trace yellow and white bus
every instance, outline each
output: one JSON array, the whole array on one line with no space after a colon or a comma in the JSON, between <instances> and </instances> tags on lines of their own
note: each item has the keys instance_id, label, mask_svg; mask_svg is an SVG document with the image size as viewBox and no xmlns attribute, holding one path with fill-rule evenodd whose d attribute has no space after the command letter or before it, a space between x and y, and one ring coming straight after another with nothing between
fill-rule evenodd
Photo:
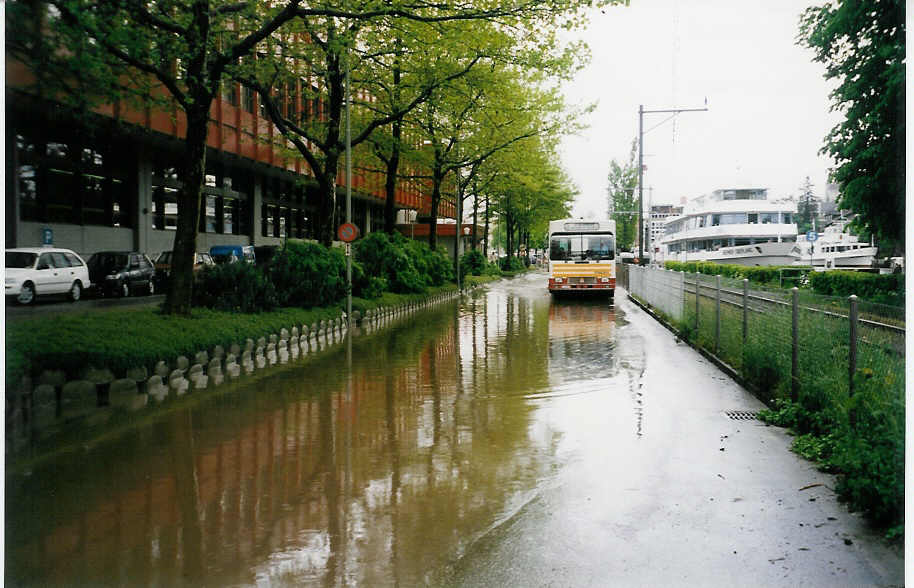
<instances>
[{"instance_id":1,"label":"yellow and white bus","mask_svg":"<svg viewBox=\"0 0 914 588\"><path fill-rule=\"evenodd\" d=\"M613 297L616 279L615 268L616 224L615 220L564 219L549 221L549 246L548 255L549 271L548 288L550 293L597 294Z\"/></svg>"}]
</instances>

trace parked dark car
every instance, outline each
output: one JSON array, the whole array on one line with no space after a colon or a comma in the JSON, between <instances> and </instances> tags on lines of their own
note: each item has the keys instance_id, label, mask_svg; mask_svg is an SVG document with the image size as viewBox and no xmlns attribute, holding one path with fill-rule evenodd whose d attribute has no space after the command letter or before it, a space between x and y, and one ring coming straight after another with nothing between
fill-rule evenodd
<instances>
[{"instance_id":1,"label":"parked dark car","mask_svg":"<svg viewBox=\"0 0 914 588\"><path fill-rule=\"evenodd\" d=\"M148 294L154 294L156 288L154 277L155 272L153 264L145 254L137 252L113 251L105 251L92 254L87 263L89 274L97 294L102 296L113 295L125 297L141 292Z\"/></svg>"},{"instance_id":2,"label":"parked dark car","mask_svg":"<svg viewBox=\"0 0 914 588\"><path fill-rule=\"evenodd\" d=\"M160 289L166 287L171 274L172 259L173 251L166 251L161 253L155 262L155 275ZM199 271L206 267L215 265L213 258L208 253L202 252L195 253L194 270L195 277Z\"/></svg>"}]
</instances>

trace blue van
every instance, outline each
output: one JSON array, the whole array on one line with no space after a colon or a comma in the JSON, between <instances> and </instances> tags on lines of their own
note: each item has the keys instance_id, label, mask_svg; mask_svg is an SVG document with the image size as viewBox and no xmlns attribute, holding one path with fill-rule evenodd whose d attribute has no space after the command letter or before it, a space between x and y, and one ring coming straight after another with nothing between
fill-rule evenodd
<instances>
[{"instance_id":1,"label":"blue van","mask_svg":"<svg viewBox=\"0 0 914 588\"><path fill-rule=\"evenodd\" d=\"M255 254L254 247L249 245L220 245L211 247L209 252L214 261L218 264L237 262L242 261L253 264L255 261Z\"/></svg>"}]
</instances>

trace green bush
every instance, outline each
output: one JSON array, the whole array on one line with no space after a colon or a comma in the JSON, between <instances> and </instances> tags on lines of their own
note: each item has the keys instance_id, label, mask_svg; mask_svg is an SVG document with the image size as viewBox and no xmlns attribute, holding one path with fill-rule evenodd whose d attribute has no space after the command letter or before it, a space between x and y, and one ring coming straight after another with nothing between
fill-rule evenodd
<instances>
[{"instance_id":1,"label":"green bush","mask_svg":"<svg viewBox=\"0 0 914 588\"><path fill-rule=\"evenodd\" d=\"M330 249L318 244L307 242L290 240L272 259L267 270L277 293L278 305L306 308L331 305L346 295L347 282L346 277L346 262L344 252L336 247ZM362 270L353 268L353 283L357 282L357 273Z\"/></svg>"},{"instance_id":2,"label":"green bush","mask_svg":"<svg viewBox=\"0 0 914 588\"><path fill-rule=\"evenodd\" d=\"M260 268L248 263L228 263L205 268L200 274L199 278L194 287L193 306L248 313L272 310L280 304L276 289L273 284Z\"/></svg>"},{"instance_id":3,"label":"green bush","mask_svg":"<svg viewBox=\"0 0 914 588\"><path fill-rule=\"evenodd\" d=\"M461 276L472 275L481 276L485 272L487 264L485 257L481 251L477 249L473 249L464 253L460 260Z\"/></svg>"},{"instance_id":4,"label":"green bush","mask_svg":"<svg viewBox=\"0 0 914 588\"><path fill-rule=\"evenodd\" d=\"M398 233L391 235L381 232L374 232L355 243L355 259L361 263L366 275L385 279L391 291L397 293L422 293L432 286L439 286L453 279L453 267L442 247L433 252L426 244L406 238Z\"/></svg>"},{"instance_id":5,"label":"green bush","mask_svg":"<svg viewBox=\"0 0 914 588\"><path fill-rule=\"evenodd\" d=\"M819 294L834 296L845 296L856 295L860 298L873 302L896 305L900 306L904 304L904 274L886 274L882 275L862 272L836 270L825 272L817 272L810 274L809 278L812 289Z\"/></svg>"},{"instance_id":6,"label":"green bush","mask_svg":"<svg viewBox=\"0 0 914 588\"><path fill-rule=\"evenodd\" d=\"M520 271L526 269L526 266L523 259L515 256L509 256L499 260L499 266L502 271L513 272Z\"/></svg>"}]
</instances>

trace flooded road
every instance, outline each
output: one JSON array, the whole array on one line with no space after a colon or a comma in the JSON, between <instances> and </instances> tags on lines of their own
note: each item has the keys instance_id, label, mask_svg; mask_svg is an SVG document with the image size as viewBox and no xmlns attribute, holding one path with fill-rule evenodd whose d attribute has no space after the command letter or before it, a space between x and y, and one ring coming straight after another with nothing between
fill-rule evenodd
<instances>
[{"instance_id":1,"label":"flooded road","mask_svg":"<svg viewBox=\"0 0 914 588\"><path fill-rule=\"evenodd\" d=\"M540 273L501 282L452 303L421 311L394 325L283 368L269 370L225 392L208 393L200 402L130 428L130 432L75 450L22 475L8 476L6 491L5 577L8 585L136 586L359 585L367 586L860 585L903 583L901 558L881 546L833 499L831 479L787 452L789 437L758 422L730 420L725 411L758 411L760 404L619 295L615 309L605 301L550 300Z\"/></svg>"}]
</instances>

